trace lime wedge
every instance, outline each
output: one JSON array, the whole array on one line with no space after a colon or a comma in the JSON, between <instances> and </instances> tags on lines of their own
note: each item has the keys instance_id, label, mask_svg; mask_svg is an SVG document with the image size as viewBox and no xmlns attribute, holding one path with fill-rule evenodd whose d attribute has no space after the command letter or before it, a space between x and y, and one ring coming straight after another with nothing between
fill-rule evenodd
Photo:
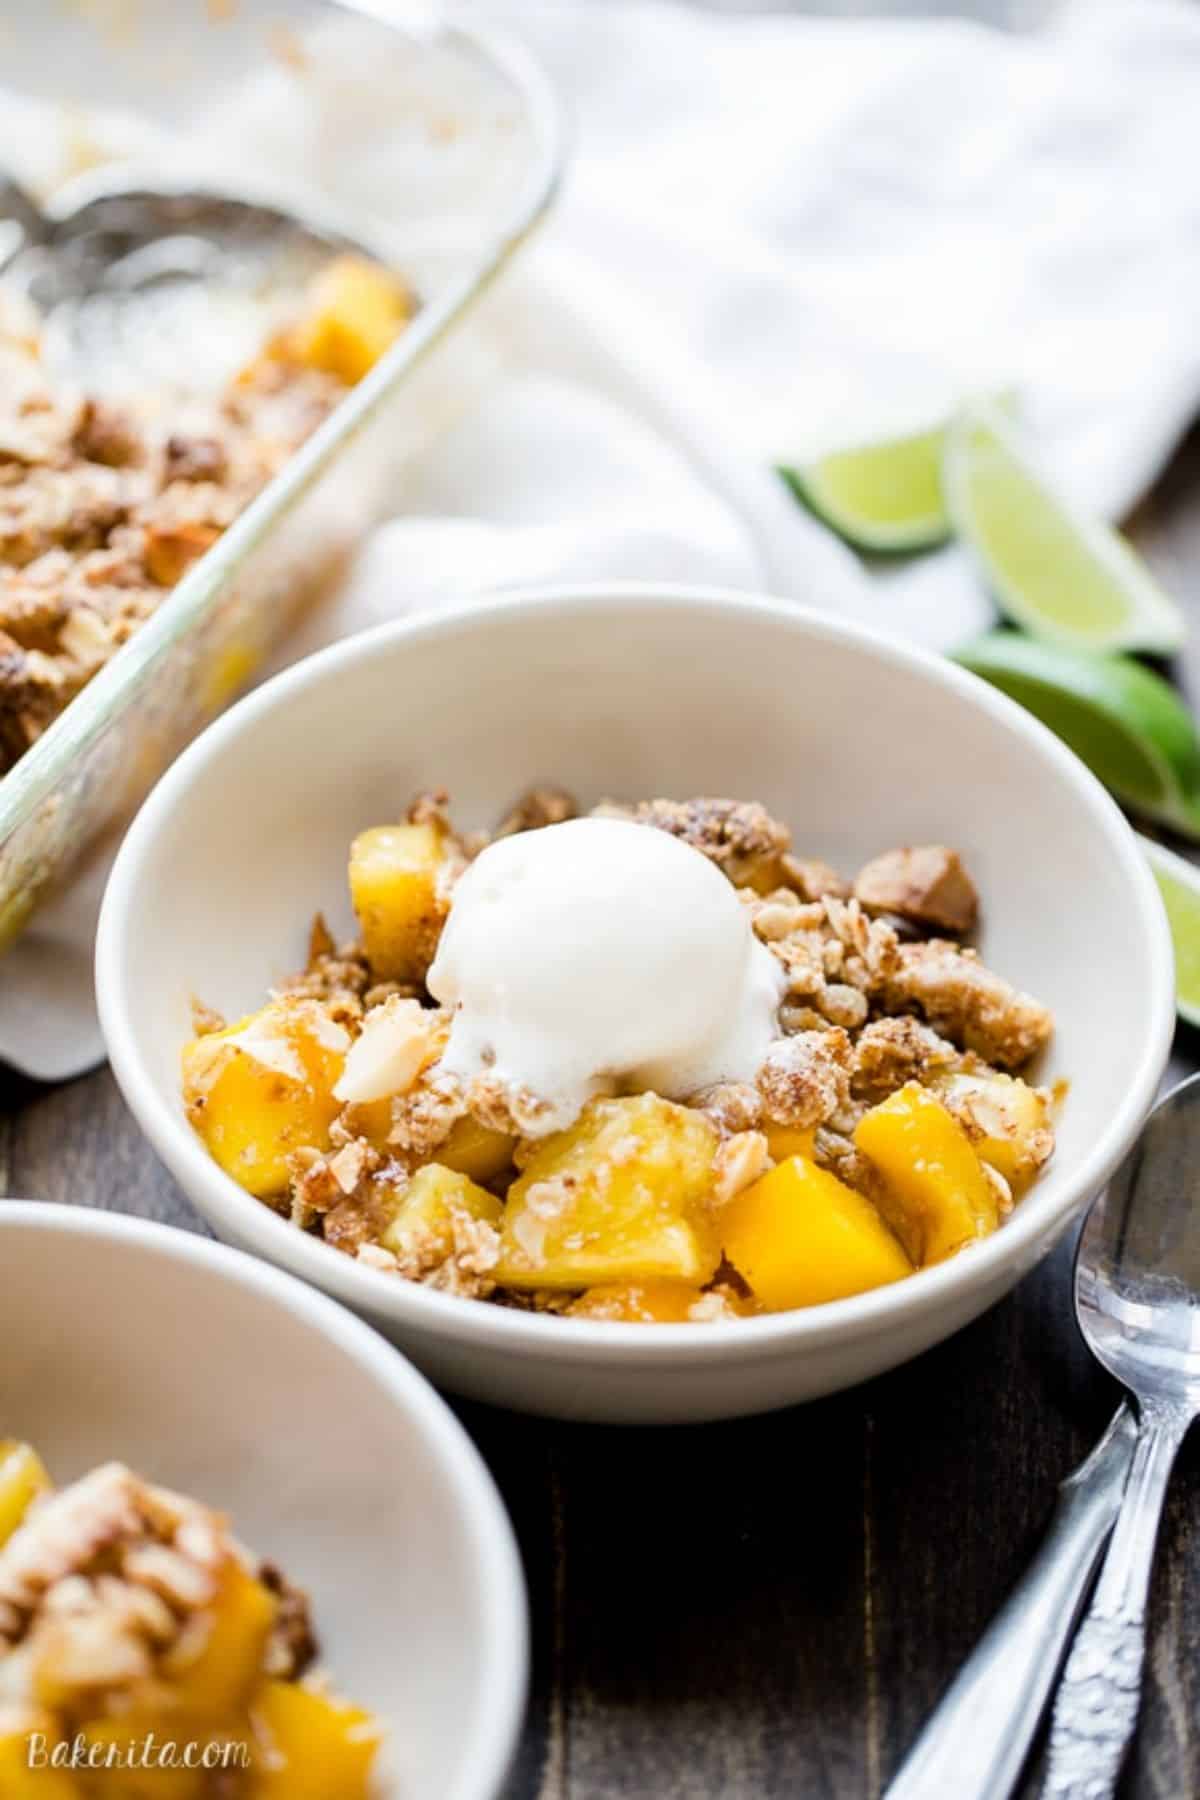
<instances>
[{"instance_id":1,"label":"lime wedge","mask_svg":"<svg viewBox=\"0 0 1200 1800\"><path fill-rule=\"evenodd\" d=\"M1200 839L1200 741L1193 716L1177 692L1157 674L1131 658L1064 649L1007 630L988 634L957 651L955 660L1009 694L1056 732L1115 794L1132 809Z\"/></svg>"},{"instance_id":2,"label":"lime wedge","mask_svg":"<svg viewBox=\"0 0 1200 1800\"><path fill-rule=\"evenodd\" d=\"M931 547L946 541L951 528L943 494L942 471L946 434L944 424L935 428L879 442L838 450L801 466L781 465L779 472L802 501L851 544L863 550L892 553Z\"/></svg>"},{"instance_id":3,"label":"lime wedge","mask_svg":"<svg viewBox=\"0 0 1200 1800\"><path fill-rule=\"evenodd\" d=\"M1165 904L1175 950L1177 1005L1180 1015L1193 1025L1200 1025L1200 869L1149 839L1139 838L1153 871Z\"/></svg>"},{"instance_id":4,"label":"lime wedge","mask_svg":"<svg viewBox=\"0 0 1200 1800\"><path fill-rule=\"evenodd\" d=\"M1002 610L1036 636L1061 645L1096 651L1135 649L1168 652L1179 648L1187 632L1182 615L1128 543L1106 525L1078 513L1053 491L1023 457L1011 424L995 407L970 408L948 433L944 476L947 505L956 531L970 546Z\"/></svg>"}]
</instances>

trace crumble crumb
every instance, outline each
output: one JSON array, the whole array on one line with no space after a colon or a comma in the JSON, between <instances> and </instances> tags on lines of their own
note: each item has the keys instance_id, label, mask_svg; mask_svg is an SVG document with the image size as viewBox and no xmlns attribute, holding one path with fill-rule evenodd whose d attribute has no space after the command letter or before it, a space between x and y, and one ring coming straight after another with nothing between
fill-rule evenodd
<instances>
[{"instance_id":1,"label":"crumble crumb","mask_svg":"<svg viewBox=\"0 0 1200 1800\"><path fill-rule=\"evenodd\" d=\"M1047 1044L1054 1026L1049 1010L986 968L974 952L945 939L899 946L896 964L887 977L883 999L892 1011L918 1010L936 1030L1005 1069L1019 1069Z\"/></svg>"},{"instance_id":2,"label":"crumble crumb","mask_svg":"<svg viewBox=\"0 0 1200 1800\"><path fill-rule=\"evenodd\" d=\"M978 916L978 894L957 852L941 844L895 849L873 859L859 872L854 885L855 896L868 911L892 914L922 926L933 927L960 936L973 930Z\"/></svg>"},{"instance_id":3,"label":"crumble crumb","mask_svg":"<svg viewBox=\"0 0 1200 1800\"><path fill-rule=\"evenodd\" d=\"M824 1031L808 1031L778 1040L769 1051L757 1078L767 1117L777 1123L804 1130L816 1126L844 1108L850 1097L850 1041L846 1032L836 1026Z\"/></svg>"}]
</instances>

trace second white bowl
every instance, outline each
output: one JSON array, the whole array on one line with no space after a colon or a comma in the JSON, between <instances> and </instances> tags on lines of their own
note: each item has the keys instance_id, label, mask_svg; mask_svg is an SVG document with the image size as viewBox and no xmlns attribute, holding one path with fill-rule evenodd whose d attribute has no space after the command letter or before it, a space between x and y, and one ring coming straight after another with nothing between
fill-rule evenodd
<instances>
[{"instance_id":1,"label":"second white bowl","mask_svg":"<svg viewBox=\"0 0 1200 1800\"><path fill-rule=\"evenodd\" d=\"M571 1417L675 1421L739 1415L830 1392L894 1365L944 1338L1003 1294L1054 1242L1127 1150L1155 1093L1173 1028L1173 963L1163 908L1132 834L1110 799L1081 764L1025 712L957 667L792 606L733 595L626 586L508 597L452 613L386 627L323 652L267 684L207 730L159 784L125 840L106 895L97 951L101 1016L114 1069L134 1114L181 1185L219 1234L306 1277L374 1321L445 1385L488 1400ZM944 841L962 850L984 896L984 957L1055 1010L1058 1028L1045 1075L1071 1082L1054 1160L1002 1230L954 1260L889 1288L817 1308L709 1328L564 1321L451 1298L365 1268L293 1228L242 1191L213 1163L185 1120L178 1087L191 993L233 1016L261 1003L267 984L301 963L314 910L350 929L344 865L353 834L398 815L415 790L444 785L463 824L489 824L524 785L558 780L589 804L601 798L712 793L759 799L792 827L797 846L850 872L877 851L907 842Z\"/></svg>"},{"instance_id":2,"label":"second white bowl","mask_svg":"<svg viewBox=\"0 0 1200 1800\"><path fill-rule=\"evenodd\" d=\"M323 1665L340 1691L371 1708L388 1730L379 1800L497 1800L524 1713L528 1619L516 1544L498 1496L467 1434L423 1379L374 1333L318 1293L272 1268L188 1232L81 1208L0 1200L0 1432L35 1444L57 1482L69 1480L114 1459L229 1514L238 1537L311 1594Z\"/></svg>"}]
</instances>

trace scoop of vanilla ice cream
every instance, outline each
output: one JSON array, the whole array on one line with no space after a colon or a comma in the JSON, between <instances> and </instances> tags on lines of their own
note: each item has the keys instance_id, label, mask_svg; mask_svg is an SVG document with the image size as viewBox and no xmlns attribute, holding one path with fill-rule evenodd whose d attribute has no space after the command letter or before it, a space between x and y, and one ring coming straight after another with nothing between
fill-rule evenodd
<instances>
[{"instance_id":1,"label":"scoop of vanilla ice cream","mask_svg":"<svg viewBox=\"0 0 1200 1800\"><path fill-rule=\"evenodd\" d=\"M785 981L778 961L757 938L731 884L702 853L657 828L617 818L584 818L507 837L485 848L460 879L427 984L432 996L455 1011L441 1069L466 1083L486 1074L508 1093L527 1093L546 1103L537 1128L544 1133L570 1124L590 1097L625 1085L679 1100L719 1080L752 1080L778 1031L777 1012Z\"/></svg>"}]
</instances>

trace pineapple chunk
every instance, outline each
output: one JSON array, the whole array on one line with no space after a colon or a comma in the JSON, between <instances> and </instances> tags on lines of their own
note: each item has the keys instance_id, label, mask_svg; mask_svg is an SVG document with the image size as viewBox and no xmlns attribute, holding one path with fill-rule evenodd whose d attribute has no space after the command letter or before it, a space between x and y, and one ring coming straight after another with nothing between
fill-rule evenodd
<instances>
[{"instance_id":1,"label":"pineapple chunk","mask_svg":"<svg viewBox=\"0 0 1200 1800\"><path fill-rule=\"evenodd\" d=\"M332 1091L341 1074L350 1041L348 1034L313 1000L282 997L232 1026L191 1041L183 1050L183 1092L189 1120L221 1167L249 1192L263 1198L284 1192L288 1183L288 1158L299 1147L327 1148L330 1125L340 1109Z\"/></svg>"},{"instance_id":2,"label":"pineapple chunk","mask_svg":"<svg viewBox=\"0 0 1200 1800\"><path fill-rule=\"evenodd\" d=\"M801 1154L791 1156L727 1202L719 1211L718 1222L723 1252L767 1311L782 1311L844 1298L897 1280L913 1272L911 1262L870 1201Z\"/></svg>"},{"instance_id":3,"label":"pineapple chunk","mask_svg":"<svg viewBox=\"0 0 1200 1800\"><path fill-rule=\"evenodd\" d=\"M964 1129L935 1095L912 1081L865 1114L855 1130L855 1143L881 1176L880 1208L913 1261L919 1266L943 1261L972 1240L991 1234L1000 1222L998 1197Z\"/></svg>"},{"instance_id":4,"label":"pineapple chunk","mask_svg":"<svg viewBox=\"0 0 1200 1800\"><path fill-rule=\"evenodd\" d=\"M352 844L349 865L350 896L362 929L367 958L377 979L421 983L435 953L448 908L448 898L440 891L445 833L436 823L424 822L373 828L359 835Z\"/></svg>"},{"instance_id":5,"label":"pineapple chunk","mask_svg":"<svg viewBox=\"0 0 1200 1800\"><path fill-rule=\"evenodd\" d=\"M665 1322L689 1322L692 1307L703 1299L703 1291L698 1285L669 1280L651 1280L643 1282L615 1283L590 1288L567 1308L567 1316L624 1322L649 1323Z\"/></svg>"},{"instance_id":6,"label":"pineapple chunk","mask_svg":"<svg viewBox=\"0 0 1200 1800\"><path fill-rule=\"evenodd\" d=\"M0 1439L0 1546L8 1539L21 1523L32 1501L40 1494L51 1491L52 1483L43 1464L31 1446L14 1440Z\"/></svg>"},{"instance_id":7,"label":"pineapple chunk","mask_svg":"<svg viewBox=\"0 0 1200 1800\"><path fill-rule=\"evenodd\" d=\"M249 1786L250 1800L335 1800L366 1800L372 1791L372 1768L381 1742L379 1728L370 1714L335 1697L300 1684L272 1681L265 1683L252 1706L254 1728L262 1749L261 1760Z\"/></svg>"},{"instance_id":8,"label":"pineapple chunk","mask_svg":"<svg viewBox=\"0 0 1200 1800\"><path fill-rule=\"evenodd\" d=\"M501 1237L501 1260L493 1274L501 1286L567 1289L668 1278L703 1286L714 1274L720 1256L709 1205L717 1131L704 1116L647 1093L640 1096L590 1102L573 1126L537 1142L509 1195Z\"/></svg>"},{"instance_id":9,"label":"pineapple chunk","mask_svg":"<svg viewBox=\"0 0 1200 1800\"><path fill-rule=\"evenodd\" d=\"M448 1137L437 1150L437 1159L445 1167L469 1176L473 1182L484 1184L495 1180L511 1167L515 1145L514 1138L483 1125L469 1115L464 1115L454 1125Z\"/></svg>"},{"instance_id":10,"label":"pineapple chunk","mask_svg":"<svg viewBox=\"0 0 1200 1800\"><path fill-rule=\"evenodd\" d=\"M463 1174L434 1162L419 1167L400 1197L396 1211L379 1241L400 1258L417 1255L423 1263L433 1267L447 1258L454 1250L454 1224L456 1215L498 1226L503 1212L503 1202Z\"/></svg>"},{"instance_id":11,"label":"pineapple chunk","mask_svg":"<svg viewBox=\"0 0 1200 1800\"><path fill-rule=\"evenodd\" d=\"M413 298L398 276L366 258L346 255L331 262L313 283L309 308L303 318L284 334L281 348L286 359L334 375L350 386L362 379L389 348L414 312Z\"/></svg>"},{"instance_id":12,"label":"pineapple chunk","mask_svg":"<svg viewBox=\"0 0 1200 1800\"><path fill-rule=\"evenodd\" d=\"M979 1158L1004 1178L1015 1196L1028 1187L1054 1147L1049 1094L1015 1077L1002 1074L984 1076L960 1073L944 1076L934 1084L936 1091L965 1129Z\"/></svg>"},{"instance_id":13,"label":"pineapple chunk","mask_svg":"<svg viewBox=\"0 0 1200 1800\"><path fill-rule=\"evenodd\" d=\"M0 1795L5 1800L79 1800L82 1791L70 1773L47 1766L50 1753L63 1739L57 1722L51 1715L31 1710L27 1716L19 1720L8 1711L0 1728ZM36 1759L31 1767L31 1752ZM47 1760L42 1764L43 1753Z\"/></svg>"}]
</instances>

